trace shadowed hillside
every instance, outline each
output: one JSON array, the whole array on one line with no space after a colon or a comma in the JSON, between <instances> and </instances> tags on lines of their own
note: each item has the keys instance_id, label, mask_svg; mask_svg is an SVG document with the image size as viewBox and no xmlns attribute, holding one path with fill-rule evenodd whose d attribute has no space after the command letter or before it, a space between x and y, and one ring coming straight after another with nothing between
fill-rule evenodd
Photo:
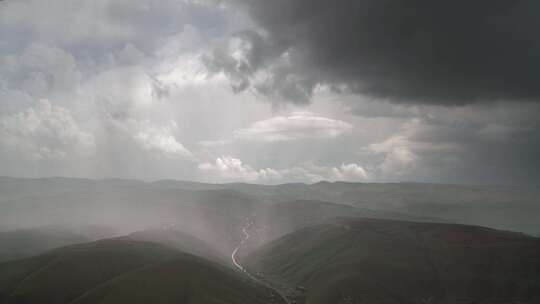
<instances>
[{"instance_id":1,"label":"shadowed hillside","mask_svg":"<svg viewBox=\"0 0 540 304\"><path fill-rule=\"evenodd\" d=\"M0 290L5 303L68 303L88 290L102 283L133 270L175 257L177 251L160 245L137 241L119 240L111 239L60 248L42 255L22 260L0 264Z\"/></svg>"},{"instance_id":2,"label":"shadowed hillside","mask_svg":"<svg viewBox=\"0 0 540 304\"><path fill-rule=\"evenodd\" d=\"M22 229L0 232L0 262L27 257L42 253L48 250L59 247L77 243L82 243L106 237L114 236L114 232L109 229L103 227L87 226L74 227L56 226L41 227Z\"/></svg>"},{"instance_id":3,"label":"shadowed hillside","mask_svg":"<svg viewBox=\"0 0 540 304\"><path fill-rule=\"evenodd\" d=\"M348 205L338 204L328 202L309 200L298 200L294 201L265 205L258 209L251 217L254 224L249 231L251 236L246 246L250 248L254 248L287 234L302 228L323 223L330 219L338 217L394 219L424 221L442 221L438 219L417 217L406 214L388 211L371 210L364 208L356 208ZM244 253L250 250L244 250Z\"/></svg>"},{"instance_id":4,"label":"shadowed hillside","mask_svg":"<svg viewBox=\"0 0 540 304\"><path fill-rule=\"evenodd\" d=\"M271 290L250 280L249 278L231 270L192 256L182 255L174 259L150 266L120 277L84 294L72 303L83 304L90 304L99 303L103 304L130 303L165 303L206 304L243 303L248 304L281 303L278 296Z\"/></svg>"},{"instance_id":5,"label":"shadowed hillside","mask_svg":"<svg viewBox=\"0 0 540 304\"><path fill-rule=\"evenodd\" d=\"M152 230L144 230L135 232L123 238L127 240L132 240L148 242L164 245L171 248L216 262L226 265L230 265L229 255L225 256L220 255L215 249L205 242L188 234L172 229L154 229Z\"/></svg>"},{"instance_id":6,"label":"shadowed hillside","mask_svg":"<svg viewBox=\"0 0 540 304\"><path fill-rule=\"evenodd\" d=\"M0 262L22 258L41 253L50 249L67 245L86 242L90 241L91 239L79 234L63 230L55 229L38 228L36 229L24 229L4 232L0 232Z\"/></svg>"},{"instance_id":7,"label":"shadowed hillside","mask_svg":"<svg viewBox=\"0 0 540 304\"><path fill-rule=\"evenodd\" d=\"M252 281L238 272L215 263L154 242L137 241L133 239L148 239L171 240L171 236L158 236L156 232L142 232L126 237L106 240L60 248L42 255L26 259L0 264L0 303L163 303L272 303L273 299L278 303L278 297L269 289ZM196 252L206 246L191 239L191 243L184 245Z\"/></svg>"},{"instance_id":8,"label":"shadowed hillside","mask_svg":"<svg viewBox=\"0 0 540 304\"><path fill-rule=\"evenodd\" d=\"M523 235L478 227L447 224L418 223L367 219L337 219L324 224L303 229L285 236L263 247L244 259L250 272L272 279L275 283L306 287L306 304L341 303L500 303L510 303L518 300L522 303L537 303L540 299L540 240Z\"/></svg>"}]
</instances>

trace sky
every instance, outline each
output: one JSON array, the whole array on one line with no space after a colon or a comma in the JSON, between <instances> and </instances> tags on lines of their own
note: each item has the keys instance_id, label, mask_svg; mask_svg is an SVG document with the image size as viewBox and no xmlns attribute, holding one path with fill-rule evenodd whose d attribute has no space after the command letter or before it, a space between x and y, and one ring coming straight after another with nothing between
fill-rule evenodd
<instances>
[{"instance_id":1,"label":"sky","mask_svg":"<svg viewBox=\"0 0 540 304\"><path fill-rule=\"evenodd\" d=\"M438 2L417 0L272 0L0 0L0 175L27 177L62 176L99 178L172 179L220 182L278 183L332 181L369 182L426 182L472 184L540 185L540 39L537 1L514 1L492 0Z\"/></svg>"}]
</instances>

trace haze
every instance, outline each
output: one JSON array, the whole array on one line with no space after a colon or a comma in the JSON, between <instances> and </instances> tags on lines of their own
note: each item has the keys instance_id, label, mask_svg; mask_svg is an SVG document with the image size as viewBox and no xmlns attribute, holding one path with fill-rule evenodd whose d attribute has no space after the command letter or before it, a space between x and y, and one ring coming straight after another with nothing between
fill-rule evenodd
<instances>
[{"instance_id":1,"label":"haze","mask_svg":"<svg viewBox=\"0 0 540 304\"><path fill-rule=\"evenodd\" d=\"M0 303L139 303L234 304L273 303L302 304L413 303L536 303L540 302L540 80L539 2L530 0L423 1L419 0L0 0Z\"/></svg>"}]
</instances>

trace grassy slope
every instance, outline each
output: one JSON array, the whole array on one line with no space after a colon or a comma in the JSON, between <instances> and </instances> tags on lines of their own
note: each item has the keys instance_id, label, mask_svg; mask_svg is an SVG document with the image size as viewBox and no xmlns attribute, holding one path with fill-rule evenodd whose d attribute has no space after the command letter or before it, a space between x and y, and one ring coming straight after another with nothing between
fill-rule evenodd
<instances>
[{"instance_id":1,"label":"grassy slope","mask_svg":"<svg viewBox=\"0 0 540 304\"><path fill-rule=\"evenodd\" d=\"M111 281L87 293L74 302L78 304L88 304L99 303L103 304L142 303L224 304L241 303L249 304L266 303L271 303L273 298L277 300L273 303L278 303L278 297L270 290L254 283L238 273L232 270L189 255L186 255L144 268Z\"/></svg>"},{"instance_id":2,"label":"grassy slope","mask_svg":"<svg viewBox=\"0 0 540 304\"><path fill-rule=\"evenodd\" d=\"M258 209L251 218L254 220L255 226L250 229L250 238L248 243L243 248L242 253L248 252L252 249L299 229L306 227L323 223L330 219L338 217L395 219L423 221L434 221L435 219L422 218L394 212L386 211L371 210L362 208L357 208L346 205L313 200L298 200L274 204L265 205Z\"/></svg>"},{"instance_id":3,"label":"grassy slope","mask_svg":"<svg viewBox=\"0 0 540 304\"><path fill-rule=\"evenodd\" d=\"M145 230L134 232L124 238L127 239L156 243L170 247L182 252L190 254L225 265L230 265L230 256L228 255L224 256L218 253L215 248L203 241L190 235L176 230L168 229L163 230L161 229L152 229L150 230Z\"/></svg>"},{"instance_id":4,"label":"grassy slope","mask_svg":"<svg viewBox=\"0 0 540 304\"><path fill-rule=\"evenodd\" d=\"M16 230L12 231L0 232L0 262L28 257L34 255L39 254L51 249L72 244L87 242L91 240L90 238L84 235L61 228L47 227L41 228Z\"/></svg>"},{"instance_id":5,"label":"grassy slope","mask_svg":"<svg viewBox=\"0 0 540 304\"><path fill-rule=\"evenodd\" d=\"M436 303L455 303L458 299L485 301L518 299L531 303L540 300L540 240L519 234L499 231L478 227L444 224L419 223L363 219L339 219L327 224L307 228L288 235L269 244L247 257L246 262L251 272L259 272L271 277L279 277L294 285L305 285L307 289L307 303L365 303L379 303L421 303L430 299Z\"/></svg>"},{"instance_id":6,"label":"grassy slope","mask_svg":"<svg viewBox=\"0 0 540 304\"><path fill-rule=\"evenodd\" d=\"M527 190L522 189L518 191L500 187L413 183L372 183L320 182L312 185L296 184L289 184L273 186L267 186L240 184L227 185L240 192L259 197L263 200L281 202L299 200L319 200L350 205L362 209L401 213L416 217L429 218L437 218L456 223L487 226L498 229L518 231L540 236L540 191L531 189Z\"/></svg>"},{"instance_id":7,"label":"grassy slope","mask_svg":"<svg viewBox=\"0 0 540 304\"><path fill-rule=\"evenodd\" d=\"M123 240L104 240L95 242L60 248L39 256L0 264L0 298L2 303L67 303L88 290L110 279L145 266L171 258L178 253L174 250L160 245L143 242Z\"/></svg>"},{"instance_id":8,"label":"grassy slope","mask_svg":"<svg viewBox=\"0 0 540 304\"><path fill-rule=\"evenodd\" d=\"M220 303L225 304L271 303L280 298L267 288L250 280L243 275L221 264L186 253L177 249L218 259L210 247L200 240L177 232L152 230L138 232L125 237L111 239L59 248L35 257L0 264L0 303L139 303Z\"/></svg>"}]
</instances>

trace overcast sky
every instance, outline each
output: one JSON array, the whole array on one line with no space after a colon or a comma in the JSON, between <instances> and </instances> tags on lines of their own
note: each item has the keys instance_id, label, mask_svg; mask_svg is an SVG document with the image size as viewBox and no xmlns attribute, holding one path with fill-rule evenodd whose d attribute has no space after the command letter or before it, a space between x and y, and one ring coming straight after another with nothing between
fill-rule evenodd
<instances>
[{"instance_id":1,"label":"overcast sky","mask_svg":"<svg viewBox=\"0 0 540 304\"><path fill-rule=\"evenodd\" d=\"M479 0L475 1L367 0L190 0L0 0L0 175L32 177L67 176L100 178L119 177L151 180L167 178L217 182L240 181L258 183L316 182L321 180L371 182L405 181L492 184L540 184L540 20L537 16L540 6L537 1Z\"/></svg>"}]
</instances>

